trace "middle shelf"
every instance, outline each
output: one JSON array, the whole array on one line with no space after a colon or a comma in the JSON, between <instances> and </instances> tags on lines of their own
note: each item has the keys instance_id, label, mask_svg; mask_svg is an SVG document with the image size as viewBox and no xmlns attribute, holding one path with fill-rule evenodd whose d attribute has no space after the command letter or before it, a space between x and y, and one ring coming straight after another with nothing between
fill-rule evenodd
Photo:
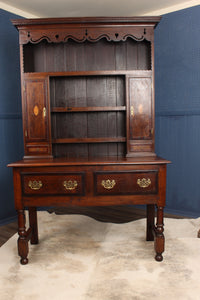
<instances>
[{"instance_id":1,"label":"middle shelf","mask_svg":"<svg viewBox=\"0 0 200 300\"><path fill-rule=\"evenodd\" d=\"M64 112L94 112L111 111L124 111L126 110L126 106L91 106L89 107L53 107L51 108L51 112L55 113Z\"/></svg>"}]
</instances>

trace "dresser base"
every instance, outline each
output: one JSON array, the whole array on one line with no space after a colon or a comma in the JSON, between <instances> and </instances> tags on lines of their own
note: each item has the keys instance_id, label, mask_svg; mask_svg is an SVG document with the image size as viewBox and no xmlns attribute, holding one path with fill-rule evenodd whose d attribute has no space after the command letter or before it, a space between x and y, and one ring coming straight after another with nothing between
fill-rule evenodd
<instances>
[{"instance_id":1,"label":"dresser base","mask_svg":"<svg viewBox=\"0 0 200 300\"><path fill-rule=\"evenodd\" d=\"M25 160L8 165L13 167L15 201L15 205L18 215L18 252L21 259L21 264L28 264L28 251L29 240L31 244L38 244L37 208L42 207L90 206L131 205L147 205L147 218L146 241L154 241L156 255L155 258L158 262L163 260L164 242L163 212L165 204L166 174L166 165L168 162L162 159L156 158L146 159L132 158L132 159L101 161L78 161L50 159L42 160ZM29 228L26 229L25 209L29 211ZM155 207L156 209L156 225L155 222Z\"/></svg>"}]
</instances>

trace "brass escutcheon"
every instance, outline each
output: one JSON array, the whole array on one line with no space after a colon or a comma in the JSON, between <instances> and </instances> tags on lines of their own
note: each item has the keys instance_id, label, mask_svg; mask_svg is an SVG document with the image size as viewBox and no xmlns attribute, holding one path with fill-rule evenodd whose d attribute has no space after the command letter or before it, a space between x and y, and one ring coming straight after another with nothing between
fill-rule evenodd
<instances>
[{"instance_id":1,"label":"brass escutcheon","mask_svg":"<svg viewBox=\"0 0 200 300\"><path fill-rule=\"evenodd\" d=\"M43 116L45 119L46 115L46 108L44 106L43 111Z\"/></svg>"},{"instance_id":2,"label":"brass escutcheon","mask_svg":"<svg viewBox=\"0 0 200 300\"><path fill-rule=\"evenodd\" d=\"M151 183L151 182L150 178L145 179L147 178L143 178L141 179L137 179L137 183L140 187L144 188L148 187Z\"/></svg>"},{"instance_id":3,"label":"brass escutcheon","mask_svg":"<svg viewBox=\"0 0 200 300\"><path fill-rule=\"evenodd\" d=\"M106 189L111 189L115 186L116 182L117 181L108 179L106 180L102 180L101 185Z\"/></svg>"},{"instance_id":4,"label":"brass escutcheon","mask_svg":"<svg viewBox=\"0 0 200 300\"><path fill-rule=\"evenodd\" d=\"M70 190L74 190L78 185L77 181L75 180L76 181L69 180L68 181L64 181L63 183L63 187L64 185L65 189Z\"/></svg>"},{"instance_id":5,"label":"brass escutcheon","mask_svg":"<svg viewBox=\"0 0 200 300\"><path fill-rule=\"evenodd\" d=\"M42 183L43 182L39 181L33 180L35 181L30 181L28 182L28 186L33 190L38 190L42 187Z\"/></svg>"},{"instance_id":6,"label":"brass escutcheon","mask_svg":"<svg viewBox=\"0 0 200 300\"><path fill-rule=\"evenodd\" d=\"M131 106L131 116L135 117L134 116L134 108L135 107Z\"/></svg>"}]
</instances>

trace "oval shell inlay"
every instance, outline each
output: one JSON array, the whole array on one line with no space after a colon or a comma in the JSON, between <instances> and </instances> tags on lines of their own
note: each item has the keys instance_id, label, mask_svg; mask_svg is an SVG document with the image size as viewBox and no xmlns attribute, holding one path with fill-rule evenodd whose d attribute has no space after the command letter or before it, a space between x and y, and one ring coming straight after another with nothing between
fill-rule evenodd
<instances>
[{"instance_id":1,"label":"oval shell inlay","mask_svg":"<svg viewBox=\"0 0 200 300\"><path fill-rule=\"evenodd\" d=\"M138 108L139 114L143 114L143 105L141 103Z\"/></svg>"},{"instance_id":2,"label":"oval shell inlay","mask_svg":"<svg viewBox=\"0 0 200 300\"><path fill-rule=\"evenodd\" d=\"M35 105L33 111L35 116L37 116L39 113L39 109L37 105Z\"/></svg>"}]
</instances>

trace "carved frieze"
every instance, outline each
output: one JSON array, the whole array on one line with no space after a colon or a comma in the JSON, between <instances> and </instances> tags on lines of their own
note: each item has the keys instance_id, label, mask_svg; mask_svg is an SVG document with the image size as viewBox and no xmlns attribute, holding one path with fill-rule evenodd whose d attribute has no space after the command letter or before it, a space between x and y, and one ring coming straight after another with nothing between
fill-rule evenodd
<instances>
[{"instance_id":1,"label":"carved frieze","mask_svg":"<svg viewBox=\"0 0 200 300\"><path fill-rule=\"evenodd\" d=\"M103 38L104 38L108 41L112 41L116 42L125 41L130 38L136 41L141 41L145 40L152 41L153 37L153 27L148 27L140 26L142 27L130 26L126 26L122 31L122 28L116 26L114 27L101 27L91 28L90 26L84 27L80 30L80 28L75 27L71 27L61 27L58 32L58 28L45 28L41 31L33 27L29 29L31 30L20 29L20 44L25 44L29 43L36 44L45 39L48 43L55 43L66 42L70 39L80 43L87 41L96 42Z\"/></svg>"}]
</instances>

